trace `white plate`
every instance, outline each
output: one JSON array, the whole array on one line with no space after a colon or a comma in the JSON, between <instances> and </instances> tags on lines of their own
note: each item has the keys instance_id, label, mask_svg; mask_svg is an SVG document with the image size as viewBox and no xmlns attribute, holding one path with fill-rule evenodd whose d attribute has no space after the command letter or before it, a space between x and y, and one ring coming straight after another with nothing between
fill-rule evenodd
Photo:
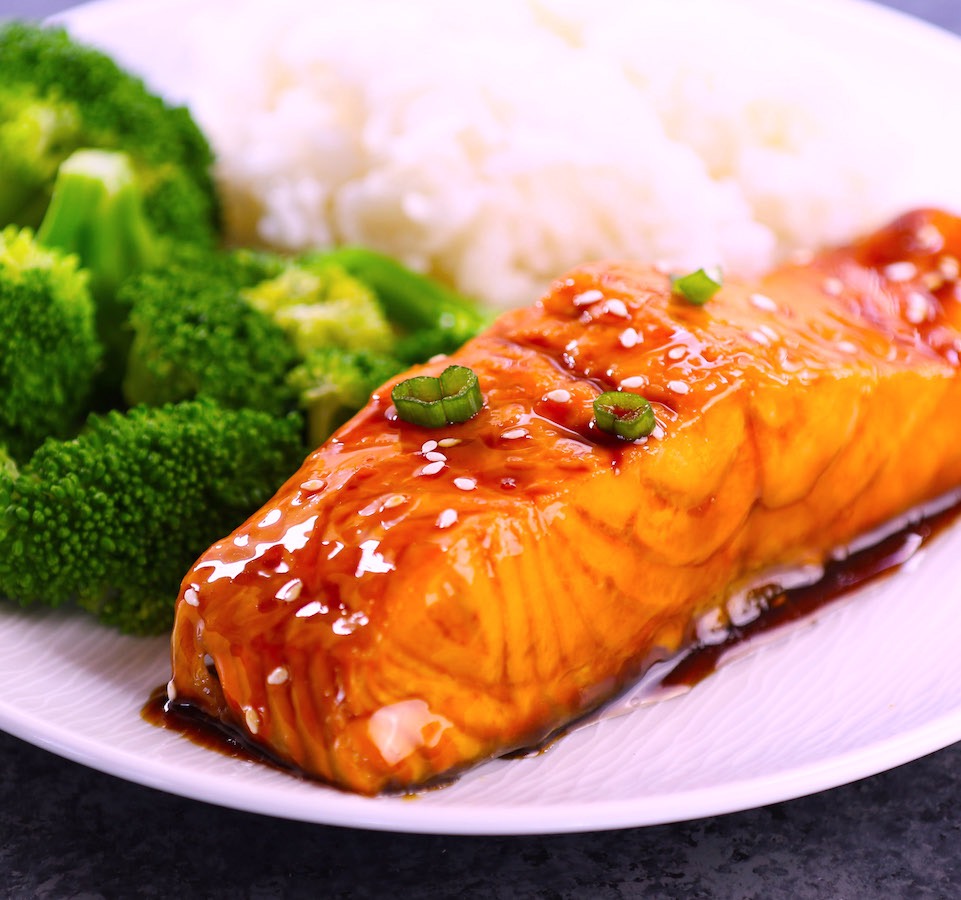
<instances>
[{"instance_id":1,"label":"white plate","mask_svg":"<svg viewBox=\"0 0 961 900\"><path fill-rule=\"evenodd\" d=\"M484 764L450 787L408 798L361 798L302 781L256 764L229 759L143 722L139 712L149 693L168 678L166 641L123 639L81 618L0 607L0 728L65 757L149 786L230 807L313 822L417 832L487 834L579 831L669 822L754 807L839 785L914 759L961 739L961 660L956 602L961 529L956 527L928 545L906 570L820 615L814 625L725 668L685 696L573 733L538 757ZM764 27L773 19L853 55L861 77L879 79L894 59L903 88L942 112L954 107L953 86L961 82L961 41L876 7L842 0L771 2L732 0L702 4L708 17L721 15L728 27ZM176 53L158 34L174 34L180 0L155 0L142 6L127 0L94 4L69 14L79 34L126 51L130 63L175 65ZM947 139L946 125L933 131L934 139ZM957 168L943 174L956 186Z\"/></svg>"}]
</instances>

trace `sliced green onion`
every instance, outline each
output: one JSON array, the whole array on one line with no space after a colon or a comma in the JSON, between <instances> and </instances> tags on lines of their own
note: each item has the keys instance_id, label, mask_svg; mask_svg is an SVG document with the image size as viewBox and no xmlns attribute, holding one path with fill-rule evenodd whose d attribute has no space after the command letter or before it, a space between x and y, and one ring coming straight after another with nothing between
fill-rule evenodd
<instances>
[{"instance_id":1,"label":"sliced green onion","mask_svg":"<svg viewBox=\"0 0 961 900\"><path fill-rule=\"evenodd\" d=\"M702 268L685 275L671 277L672 292L695 305L704 305L722 288L722 276L718 269L707 270Z\"/></svg>"},{"instance_id":2,"label":"sliced green onion","mask_svg":"<svg viewBox=\"0 0 961 900\"><path fill-rule=\"evenodd\" d=\"M419 376L400 382L392 389L391 398L400 418L416 425L433 428L465 422L477 414L483 406L483 399L476 374L469 368L461 366L449 366L439 377Z\"/></svg>"},{"instance_id":3,"label":"sliced green onion","mask_svg":"<svg viewBox=\"0 0 961 900\"><path fill-rule=\"evenodd\" d=\"M611 391L603 393L596 398L593 404L595 421L599 429L627 440L636 440L651 433L656 425L656 419L650 403L641 395L624 391Z\"/></svg>"}]
</instances>

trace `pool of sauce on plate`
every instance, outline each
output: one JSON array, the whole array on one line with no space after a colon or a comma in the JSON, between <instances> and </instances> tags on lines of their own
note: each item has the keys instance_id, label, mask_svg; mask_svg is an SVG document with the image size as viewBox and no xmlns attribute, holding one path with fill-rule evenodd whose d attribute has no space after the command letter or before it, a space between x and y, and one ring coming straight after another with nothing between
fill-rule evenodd
<instances>
[{"instance_id":1,"label":"pool of sauce on plate","mask_svg":"<svg viewBox=\"0 0 961 900\"><path fill-rule=\"evenodd\" d=\"M757 618L742 626L732 626L725 641L709 646L700 645L688 653L661 681L662 686L684 685L694 686L715 671L732 647L745 647L780 628L807 622L819 611L854 590L895 572L914 555L923 544L957 520L961 512L961 500L946 509L923 518L884 538L875 544L852 554L841 560L832 560L826 564L823 576L811 585L775 592Z\"/></svg>"},{"instance_id":2,"label":"pool of sauce on plate","mask_svg":"<svg viewBox=\"0 0 961 900\"><path fill-rule=\"evenodd\" d=\"M229 724L211 718L189 704L171 703L168 699L166 684L153 690L141 711L141 718L152 725L178 732L193 743L206 749L215 751L227 757L266 765L296 776L302 775L298 770L287 765L248 740L244 734Z\"/></svg>"},{"instance_id":3,"label":"pool of sauce on plate","mask_svg":"<svg viewBox=\"0 0 961 900\"><path fill-rule=\"evenodd\" d=\"M731 626L725 639L713 645L697 645L679 655L679 662L651 687L651 691L674 686L692 687L716 671L723 661L724 655L736 647L750 649L751 642L758 642L775 631L806 623L817 613L854 590L895 572L925 543L957 520L961 512L961 500L947 508L925 517L884 538L874 545L827 564L822 579L808 586L771 592L766 606L754 620L742 626ZM141 713L142 718L154 726L177 731L193 743L231 758L266 764L284 772L305 777L252 742L229 723L212 719L188 704L170 703L165 685L153 691ZM545 751L577 726L576 721L552 734L537 746L519 749L503 755L508 758L524 757ZM452 779L446 778L439 785L449 784Z\"/></svg>"}]
</instances>

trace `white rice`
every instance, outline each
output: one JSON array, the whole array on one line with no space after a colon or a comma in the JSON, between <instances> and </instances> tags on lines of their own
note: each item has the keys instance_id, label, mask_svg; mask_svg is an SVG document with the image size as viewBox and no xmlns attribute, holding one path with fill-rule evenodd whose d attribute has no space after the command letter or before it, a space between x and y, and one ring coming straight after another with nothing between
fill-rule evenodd
<instances>
[{"instance_id":1,"label":"white rice","mask_svg":"<svg viewBox=\"0 0 961 900\"><path fill-rule=\"evenodd\" d=\"M713 27L709 1L485 0L481 2L360 0L301 3L292 0L209 2L176 29L184 64L147 75L189 103L214 144L232 238L292 250L350 242L379 249L501 307L530 302L557 274L589 258L631 257L683 269L710 264L746 276L764 269L793 248L841 240L877 223L920 196L908 173L912 147L877 104L878 84L852 80L849 58L814 58L816 38L795 35L775 17L753 29L736 20L722 35Z\"/></svg>"}]
</instances>

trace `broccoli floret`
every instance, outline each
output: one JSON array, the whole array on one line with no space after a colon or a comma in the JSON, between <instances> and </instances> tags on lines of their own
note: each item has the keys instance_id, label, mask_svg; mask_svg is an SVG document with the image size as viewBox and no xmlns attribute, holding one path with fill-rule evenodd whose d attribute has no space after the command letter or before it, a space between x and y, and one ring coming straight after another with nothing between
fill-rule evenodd
<instances>
[{"instance_id":1,"label":"broccoli floret","mask_svg":"<svg viewBox=\"0 0 961 900\"><path fill-rule=\"evenodd\" d=\"M328 347L312 351L303 363L291 372L289 382L296 391L308 421L308 442L311 447L319 446L335 429L345 422L368 402L373 391L394 375L403 370L406 366L395 358L363 350L353 351L335 347Z\"/></svg>"},{"instance_id":2,"label":"broccoli floret","mask_svg":"<svg viewBox=\"0 0 961 900\"><path fill-rule=\"evenodd\" d=\"M23 460L48 436L64 437L74 432L87 413L86 406L101 355L101 348L96 338L94 304L87 286L87 274L78 268L77 259L40 246L31 231L10 226L0 233L0 442L17 461Z\"/></svg>"},{"instance_id":3,"label":"broccoli floret","mask_svg":"<svg viewBox=\"0 0 961 900\"><path fill-rule=\"evenodd\" d=\"M264 504L303 459L300 416L277 418L252 410L226 410L204 400L92 417L84 431L72 441L47 440L17 474L8 463L0 466L0 594L23 604L39 602L55 606L74 600L107 623L131 634L159 633L170 627L180 579L201 552Z\"/></svg>"},{"instance_id":4,"label":"broccoli floret","mask_svg":"<svg viewBox=\"0 0 961 900\"><path fill-rule=\"evenodd\" d=\"M490 317L477 303L435 280L414 272L393 259L371 250L359 247L342 247L330 251L306 255L303 264L310 266L334 265L341 268L374 291L389 321L412 337L403 357L413 362L422 361L437 352L451 352L476 334L489 323Z\"/></svg>"},{"instance_id":5,"label":"broccoli floret","mask_svg":"<svg viewBox=\"0 0 961 900\"><path fill-rule=\"evenodd\" d=\"M477 306L459 295L381 255L354 247L320 253L309 253L290 263L278 276L242 290L243 298L281 324L304 361L289 378L307 415L310 444L316 446L367 402L373 390L407 365L423 361L438 353L451 353L480 330L486 319Z\"/></svg>"},{"instance_id":6,"label":"broccoli floret","mask_svg":"<svg viewBox=\"0 0 961 900\"><path fill-rule=\"evenodd\" d=\"M0 27L0 116L0 155L5 173L26 171L28 178L5 177L0 189L0 222L38 227L49 197L57 166L78 148L118 149L129 154L143 193L146 213L156 231L187 242L214 243L219 230L219 207L211 175L212 153L205 138L185 108L168 106L139 80L101 52L74 42L63 29L13 22Z\"/></svg>"},{"instance_id":7,"label":"broccoli floret","mask_svg":"<svg viewBox=\"0 0 961 900\"><path fill-rule=\"evenodd\" d=\"M281 416L296 406L294 391L286 384L286 375L300 360L282 329L271 318L243 301L240 286L274 275L280 262L270 255L212 253L206 256L196 253L158 269L143 273L127 281L117 295L130 310L129 322L134 335L122 388L127 403L155 405L206 396L229 408L253 408Z\"/></svg>"},{"instance_id":8,"label":"broccoli floret","mask_svg":"<svg viewBox=\"0 0 961 900\"><path fill-rule=\"evenodd\" d=\"M246 289L242 294L249 303L271 317L286 331L298 352L303 356L317 348L335 346L353 350L367 349L376 352L387 352L394 343L394 334L372 290L361 281L348 275L341 266L319 261L291 262L277 277Z\"/></svg>"},{"instance_id":9,"label":"broccoli floret","mask_svg":"<svg viewBox=\"0 0 961 900\"><path fill-rule=\"evenodd\" d=\"M60 163L74 148L81 117L72 103L38 97L35 90L27 84L13 87L0 87L0 169L4 174L4 182L0 194L0 223L9 224L37 225L49 200L49 191Z\"/></svg>"}]
</instances>

